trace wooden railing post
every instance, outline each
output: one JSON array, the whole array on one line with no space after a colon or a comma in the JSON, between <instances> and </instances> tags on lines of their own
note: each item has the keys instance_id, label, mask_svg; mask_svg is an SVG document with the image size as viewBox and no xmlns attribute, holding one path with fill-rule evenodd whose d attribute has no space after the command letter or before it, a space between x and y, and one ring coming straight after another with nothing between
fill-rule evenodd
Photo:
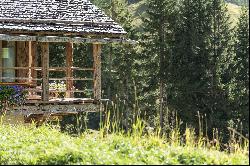
<instances>
[{"instance_id":1,"label":"wooden railing post","mask_svg":"<svg viewBox=\"0 0 250 166\"><path fill-rule=\"evenodd\" d=\"M94 71L94 99L99 100L101 100L101 45L99 44L93 44L93 51L94 67L93 65Z\"/></svg>"},{"instance_id":2,"label":"wooden railing post","mask_svg":"<svg viewBox=\"0 0 250 166\"><path fill-rule=\"evenodd\" d=\"M37 73L35 69L33 68L37 66L37 53L36 55L37 47L37 42L30 41L29 44L29 66L28 77L30 78L29 83L34 84L36 84L37 81L32 79L37 78Z\"/></svg>"},{"instance_id":3,"label":"wooden railing post","mask_svg":"<svg viewBox=\"0 0 250 166\"><path fill-rule=\"evenodd\" d=\"M16 44L16 58L17 56L16 61L17 59L16 64L15 66L20 67L27 67L29 64L29 42L27 41L17 41ZM21 77L28 78L28 74L29 74L28 70L16 70L16 75L17 77ZM26 81L26 84L28 80L21 79L19 80L16 81L20 83L25 83Z\"/></svg>"},{"instance_id":4,"label":"wooden railing post","mask_svg":"<svg viewBox=\"0 0 250 166\"><path fill-rule=\"evenodd\" d=\"M43 78L42 85L42 100L45 101L49 101L49 43L45 42L42 42L41 45L41 49L42 65L42 80Z\"/></svg>"},{"instance_id":5,"label":"wooden railing post","mask_svg":"<svg viewBox=\"0 0 250 166\"><path fill-rule=\"evenodd\" d=\"M69 92L73 90L73 79L72 81L73 75L72 68L70 67L73 67L73 43L68 42L67 44L66 42L66 68L67 66L66 73L66 79L67 77L66 84L66 98L72 98L74 97L74 93L73 92Z\"/></svg>"}]
</instances>

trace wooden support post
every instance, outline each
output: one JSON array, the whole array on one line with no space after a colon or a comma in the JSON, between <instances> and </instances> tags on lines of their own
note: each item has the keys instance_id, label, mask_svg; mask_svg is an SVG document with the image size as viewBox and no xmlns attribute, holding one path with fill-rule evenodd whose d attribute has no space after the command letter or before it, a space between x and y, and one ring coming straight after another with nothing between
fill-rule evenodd
<instances>
[{"instance_id":1,"label":"wooden support post","mask_svg":"<svg viewBox=\"0 0 250 166\"><path fill-rule=\"evenodd\" d=\"M1 76L2 78L2 69L1 68L3 67L2 64L2 52L3 54L2 47L2 41L0 40L0 83L2 80Z\"/></svg>"},{"instance_id":2,"label":"wooden support post","mask_svg":"<svg viewBox=\"0 0 250 166\"><path fill-rule=\"evenodd\" d=\"M29 64L29 42L25 41L19 41L17 42L16 43L16 65L14 66L21 67L27 67ZM28 76L28 70L16 70L16 76L19 77L27 78ZM21 79L22 80L17 80L17 82L22 83L27 83L27 80Z\"/></svg>"},{"instance_id":3,"label":"wooden support post","mask_svg":"<svg viewBox=\"0 0 250 166\"><path fill-rule=\"evenodd\" d=\"M37 82L36 80L32 80L32 78L37 78L37 73L35 69L33 68L37 66L37 58L36 60L37 56L36 52L37 50L37 42L30 41L29 44L29 65L28 65L30 69L29 68L28 77L30 78L29 83L34 84L38 83Z\"/></svg>"},{"instance_id":4,"label":"wooden support post","mask_svg":"<svg viewBox=\"0 0 250 166\"><path fill-rule=\"evenodd\" d=\"M67 77L66 84L66 98L72 98L74 97L74 93L73 92L69 92L73 90L73 82L72 77L73 79L73 73L71 67L73 67L73 43L67 42L66 45L66 68L67 66L66 75L66 79Z\"/></svg>"},{"instance_id":5,"label":"wooden support post","mask_svg":"<svg viewBox=\"0 0 250 166\"><path fill-rule=\"evenodd\" d=\"M42 77L43 81L42 86L42 100L45 101L49 101L49 44L50 43L45 42L41 43L41 49L42 65Z\"/></svg>"},{"instance_id":6,"label":"wooden support post","mask_svg":"<svg viewBox=\"0 0 250 166\"><path fill-rule=\"evenodd\" d=\"M101 45L99 44L93 44L93 51L94 67L93 65L94 69L94 99L99 100L101 100Z\"/></svg>"}]
</instances>

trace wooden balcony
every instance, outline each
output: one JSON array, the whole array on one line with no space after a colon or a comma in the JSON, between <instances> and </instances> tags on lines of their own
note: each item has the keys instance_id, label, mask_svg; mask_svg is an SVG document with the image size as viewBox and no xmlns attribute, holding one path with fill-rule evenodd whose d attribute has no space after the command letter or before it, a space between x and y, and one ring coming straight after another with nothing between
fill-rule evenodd
<instances>
[{"instance_id":1,"label":"wooden balcony","mask_svg":"<svg viewBox=\"0 0 250 166\"><path fill-rule=\"evenodd\" d=\"M93 112L100 111L101 99L101 45L93 43L93 66L88 68L78 67L73 67L73 43L65 42L66 66L62 67L53 67L49 66L49 42L21 41L17 42L12 42L11 47L17 49L12 49L12 53L11 57L15 56L16 58L15 66L4 66L3 59L0 58L0 85L16 85L24 87L28 93L27 99L24 105L12 108L22 113L26 118L34 116L48 115L53 116L62 116L72 114L76 114L80 112ZM73 71L85 71L92 72L93 78L81 77L73 77ZM83 88L85 86L75 87L74 81L78 81L91 82L92 85L89 89ZM54 81L64 81L64 89L53 88L50 83ZM53 72L65 72L65 77L61 78L52 78L48 76ZM8 43L5 41L0 41L0 54L2 49L8 47ZM81 93L83 94L81 98L76 98L75 93ZM41 57L41 66L38 66L37 57ZM37 50L38 44L40 47L40 56L38 56ZM84 97L86 92L91 92L91 96ZM5 73L8 69L12 73L10 76ZM55 95L62 92L63 96ZM1 57L8 57L7 53L6 56L2 55Z\"/></svg>"}]
</instances>

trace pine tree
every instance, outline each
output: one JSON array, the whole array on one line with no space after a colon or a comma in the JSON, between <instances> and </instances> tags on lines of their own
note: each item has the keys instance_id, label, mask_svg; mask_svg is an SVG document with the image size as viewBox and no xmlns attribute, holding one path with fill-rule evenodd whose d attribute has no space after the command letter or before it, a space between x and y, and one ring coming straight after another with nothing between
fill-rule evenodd
<instances>
[{"instance_id":1,"label":"pine tree","mask_svg":"<svg viewBox=\"0 0 250 166\"><path fill-rule=\"evenodd\" d=\"M176 31L175 38L175 44L174 53L171 59L171 75L172 93L169 97L169 102L178 112L184 122L187 122L198 128L198 120L197 116L198 112L209 121L207 125L211 132L213 127L225 129L228 118L229 119L227 110L229 106L228 101L228 96L227 87L229 86L231 77L229 67L232 62L232 44L232 39L229 19L224 1L219 0L186 0L182 2L180 23Z\"/></svg>"},{"instance_id":2,"label":"pine tree","mask_svg":"<svg viewBox=\"0 0 250 166\"><path fill-rule=\"evenodd\" d=\"M237 122L239 118L243 124L244 125L240 127L243 127L244 131L242 131L246 134L249 134L249 12L248 8L242 6L241 15L238 22L235 33L236 40L235 45L235 54L236 52L235 60L236 64L233 68L235 74L234 77L234 82L233 95L235 110L234 115L235 125L236 123L239 127L240 126Z\"/></svg>"},{"instance_id":3,"label":"pine tree","mask_svg":"<svg viewBox=\"0 0 250 166\"><path fill-rule=\"evenodd\" d=\"M117 106L120 113L124 116L127 121L125 125L127 129L129 115L135 108L133 107L138 107L136 103L136 98L134 94L134 77L135 73L134 68L134 60L136 56L136 49L134 45L126 44L108 44L102 46L103 58L102 69L103 75L102 88L104 92L103 97L109 99L119 106ZM136 33L134 29L131 24L132 22L132 17L128 10L127 4L126 0L95 0L95 3L99 5L104 10L106 14L123 27L127 33L126 38L136 40ZM119 103L122 102L122 104Z\"/></svg>"},{"instance_id":4,"label":"pine tree","mask_svg":"<svg viewBox=\"0 0 250 166\"><path fill-rule=\"evenodd\" d=\"M143 48L142 56L140 62L143 67L143 71L141 77L143 79L142 86L143 86L142 90L144 102L149 105L144 105L144 109L147 110L147 114L155 114L154 109L158 108L160 116L160 125L163 129L163 119L164 103L167 103L166 97L167 97L168 75L169 71L168 70L169 59L171 52L171 47L173 39L173 32L175 25L177 21L175 16L178 16L178 1L170 0L148 0L147 5L147 14L145 20L144 28L145 32L142 36L142 40L141 44ZM155 103L158 101L159 106L155 108Z\"/></svg>"},{"instance_id":5,"label":"pine tree","mask_svg":"<svg viewBox=\"0 0 250 166\"><path fill-rule=\"evenodd\" d=\"M206 112L208 116L208 124L210 129L215 128L219 128L222 132L227 133L227 126L230 119L230 112L233 110L230 107L229 93L228 89L231 85L232 75L232 71L230 70L230 66L233 65L233 36L232 31L230 24L231 24L226 4L223 0L212 0L210 8L211 12L211 18L212 22L211 27L211 44L209 49L210 57L210 65L209 69L210 77L210 85L209 90L210 96L210 100L208 104L208 108Z\"/></svg>"},{"instance_id":6,"label":"pine tree","mask_svg":"<svg viewBox=\"0 0 250 166\"><path fill-rule=\"evenodd\" d=\"M181 119L186 123L189 123L196 127L195 125L197 121L197 111L204 112L206 107L204 100L207 100L209 76L207 73L209 66L209 54L208 50L209 42L211 31L211 26L210 11L208 10L209 2L206 0L184 0L181 6L180 13L180 23L176 30L175 35L175 40L174 53L171 59L171 66L170 70L171 76L172 88L171 90L172 94L169 98L170 105L172 105L174 109L176 109L179 114Z\"/></svg>"}]
</instances>

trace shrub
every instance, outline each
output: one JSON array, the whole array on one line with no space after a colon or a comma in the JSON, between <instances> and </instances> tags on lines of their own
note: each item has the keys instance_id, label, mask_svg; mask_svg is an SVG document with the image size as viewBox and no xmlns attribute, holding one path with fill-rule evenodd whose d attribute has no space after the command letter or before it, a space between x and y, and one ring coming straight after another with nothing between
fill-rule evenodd
<instances>
[{"instance_id":1,"label":"shrub","mask_svg":"<svg viewBox=\"0 0 250 166\"><path fill-rule=\"evenodd\" d=\"M4 113L7 109L8 108L10 108L14 106L21 105L25 102L27 92L22 86L18 86L14 85L15 86L0 86L0 113Z\"/></svg>"}]
</instances>

